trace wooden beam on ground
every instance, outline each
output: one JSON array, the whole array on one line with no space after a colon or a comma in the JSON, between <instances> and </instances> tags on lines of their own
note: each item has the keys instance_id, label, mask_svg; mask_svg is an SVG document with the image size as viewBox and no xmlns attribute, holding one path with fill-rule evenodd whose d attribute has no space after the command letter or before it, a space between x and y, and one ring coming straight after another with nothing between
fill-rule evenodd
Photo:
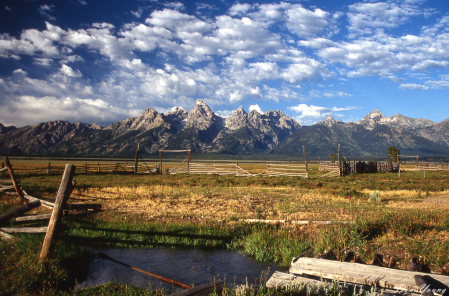
<instances>
[{"instance_id":1,"label":"wooden beam on ground","mask_svg":"<svg viewBox=\"0 0 449 296\"><path fill-rule=\"evenodd\" d=\"M51 214L43 214L39 215L35 215L27 216L17 217L13 220L17 222L21 222L28 221L26 222L35 221L48 220L51 218Z\"/></svg>"},{"instance_id":2,"label":"wooden beam on ground","mask_svg":"<svg viewBox=\"0 0 449 296\"><path fill-rule=\"evenodd\" d=\"M300 258L290 266L289 272L298 275L308 275L333 280L345 281L349 283L359 284L379 287L383 288L396 290L419 291L420 287L416 285L414 276L418 274L424 276L428 275L437 281L447 286L449 285L449 277L443 275L422 273L376 266L363 264L344 262L326 260L311 258Z\"/></svg>"},{"instance_id":3,"label":"wooden beam on ground","mask_svg":"<svg viewBox=\"0 0 449 296\"><path fill-rule=\"evenodd\" d=\"M23 191L25 195L24 196L27 200L32 201L39 201L41 202L41 206L51 209L55 208L54 207L54 203L49 202L42 199L41 199L34 197L31 196L26 193L24 189Z\"/></svg>"},{"instance_id":4,"label":"wooden beam on ground","mask_svg":"<svg viewBox=\"0 0 449 296\"><path fill-rule=\"evenodd\" d=\"M2 192L10 189L14 189L14 186L3 186L1 187L0 188L0 192Z\"/></svg>"},{"instance_id":5,"label":"wooden beam on ground","mask_svg":"<svg viewBox=\"0 0 449 296\"><path fill-rule=\"evenodd\" d=\"M17 180L16 179L11 165L8 157L5 158L5 163L11 178L11 180L13 184L18 196L23 204L25 201L24 195Z\"/></svg>"},{"instance_id":6,"label":"wooden beam on ground","mask_svg":"<svg viewBox=\"0 0 449 296\"><path fill-rule=\"evenodd\" d=\"M69 198L72 187L72 182L76 167L71 164L67 164L62 178L55 202L55 204L44 240L42 249L39 258L39 262L42 262L47 256L50 250L53 245L55 235L61 219L64 206Z\"/></svg>"},{"instance_id":7,"label":"wooden beam on ground","mask_svg":"<svg viewBox=\"0 0 449 296\"><path fill-rule=\"evenodd\" d=\"M266 285L267 288L281 288L293 287L303 285L328 286L331 287L332 285L328 283L319 280L301 277L297 275L293 274L289 274L276 271L270 278L267 282Z\"/></svg>"},{"instance_id":8,"label":"wooden beam on ground","mask_svg":"<svg viewBox=\"0 0 449 296\"><path fill-rule=\"evenodd\" d=\"M7 221L17 216L27 212L31 210L40 206L41 205L40 201L35 201L21 206L15 209L1 215L0 216L0 223L3 222Z\"/></svg>"},{"instance_id":9,"label":"wooden beam on ground","mask_svg":"<svg viewBox=\"0 0 449 296\"><path fill-rule=\"evenodd\" d=\"M0 231L0 239L5 240L12 240L16 237L14 237L4 232Z\"/></svg>"},{"instance_id":10,"label":"wooden beam on ground","mask_svg":"<svg viewBox=\"0 0 449 296\"><path fill-rule=\"evenodd\" d=\"M47 227L45 226L43 227L12 227L8 228L4 227L1 227L0 230L1 231L8 233L34 233L32 234L46 233L47 231Z\"/></svg>"},{"instance_id":11,"label":"wooden beam on ground","mask_svg":"<svg viewBox=\"0 0 449 296\"><path fill-rule=\"evenodd\" d=\"M217 295L221 295L224 288L224 280L218 280L218 281L201 285L182 291L169 295L172 296L207 296L212 294Z\"/></svg>"}]
</instances>

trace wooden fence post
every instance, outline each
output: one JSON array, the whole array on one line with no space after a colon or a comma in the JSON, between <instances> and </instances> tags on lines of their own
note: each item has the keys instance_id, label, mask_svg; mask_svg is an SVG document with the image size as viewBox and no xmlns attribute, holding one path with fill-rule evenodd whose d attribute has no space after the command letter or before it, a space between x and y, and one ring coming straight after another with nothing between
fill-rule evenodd
<instances>
[{"instance_id":1,"label":"wooden fence post","mask_svg":"<svg viewBox=\"0 0 449 296\"><path fill-rule=\"evenodd\" d=\"M191 150L188 150L188 173L190 173L190 169L191 157Z\"/></svg>"},{"instance_id":2,"label":"wooden fence post","mask_svg":"<svg viewBox=\"0 0 449 296\"><path fill-rule=\"evenodd\" d=\"M100 173L101 172L100 167L99 161L97 164L98 168L98 173Z\"/></svg>"},{"instance_id":3,"label":"wooden fence post","mask_svg":"<svg viewBox=\"0 0 449 296\"><path fill-rule=\"evenodd\" d=\"M162 152L163 151L159 150L159 159L160 163L159 168L159 173L162 174Z\"/></svg>"},{"instance_id":4,"label":"wooden fence post","mask_svg":"<svg viewBox=\"0 0 449 296\"><path fill-rule=\"evenodd\" d=\"M140 143L138 143L136 152L135 153L135 163L134 174L137 174L138 170L138 161L139 157Z\"/></svg>"},{"instance_id":5,"label":"wooden fence post","mask_svg":"<svg viewBox=\"0 0 449 296\"><path fill-rule=\"evenodd\" d=\"M305 166L307 177L308 178L309 178L308 165L307 161L305 161Z\"/></svg>"},{"instance_id":6,"label":"wooden fence post","mask_svg":"<svg viewBox=\"0 0 449 296\"><path fill-rule=\"evenodd\" d=\"M54 242L54 238L62 216L62 211L68 199L73 188L72 182L76 167L71 164L66 164L65 170L62 178L58 192L56 198L55 203L48 226L42 249L39 258L39 262L42 262L47 256Z\"/></svg>"},{"instance_id":7,"label":"wooden fence post","mask_svg":"<svg viewBox=\"0 0 449 296\"><path fill-rule=\"evenodd\" d=\"M238 178L239 174L239 166L237 161L236 163L236 170L237 170L236 175Z\"/></svg>"},{"instance_id":8,"label":"wooden fence post","mask_svg":"<svg viewBox=\"0 0 449 296\"><path fill-rule=\"evenodd\" d=\"M2 169L5 168L5 164L6 163L2 162L2 168L1 166ZM4 171L2 171L2 177L4 177Z\"/></svg>"},{"instance_id":9,"label":"wooden fence post","mask_svg":"<svg viewBox=\"0 0 449 296\"><path fill-rule=\"evenodd\" d=\"M85 162L84 167L84 173L87 173L87 162Z\"/></svg>"},{"instance_id":10,"label":"wooden fence post","mask_svg":"<svg viewBox=\"0 0 449 296\"><path fill-rule=\"evenodd\" d=\"M119 164L117 163L116 162L115 169L115 173L118 173L118 168Z\"/></svg>"},{"instance_id":11,"label":"wooden fence post","mask_svg":"<svg viewBox=\"0 0 449 296\"><path fill-rule=\"evenodd\" d=\"M26 203L23 192L19 185L19 184L16 179L11 165L7 156L5 159L5 163L9 173L15 189L19 198L20 198L22 205L25 201Z\"/></svg>"},{"instance_id":12,"label":"wooden fence post","mask_svg":"<svg viewBox=\"0 0 449 296\"><path fill-rule=\"evenodd\" d=\"M49 162L47 168L47 175L49 175L51 171L51 162Z\"/></svg>"},{"instance_id":13,"label":"wooden fence post","mask_svg":"<svg viewBox=\"0 0 449 296\"><path fill-rule=\"evenodd\" d=\"M339 171L339 176L340 178L342 174L341 163L341 153L340 144L338 144L338 155Z\"/></svg>"},{"instance_id":14,"label":"wooden fence post","mask_svg":"<svg viewBox=\"0 0 449 296\"><path fill-rule=\"evenodd\" d=\"M217 167L216 162L214 162L215 174L218 174L218 170Z\"/></svg>"},{"instance_id":15,"label":"wooden fence post","mask_svg":"<svg viewBox=\"0 0 449 296\"><path fill-rule=\"evenodd\" d=\"M305 145L303 145L303 156L304 162L306 162L305 151Z\"/></svg>"},{"instance_id":16,"label":"wooden fence post","mask_svg":"<svg viewBox=\"0 0 449 296\"><path fill-rule=\"evenodd\" d=\"M270 178L270 164L271 163L267 162L267 169L268 175Z\"/></svg>"}]
</instances>

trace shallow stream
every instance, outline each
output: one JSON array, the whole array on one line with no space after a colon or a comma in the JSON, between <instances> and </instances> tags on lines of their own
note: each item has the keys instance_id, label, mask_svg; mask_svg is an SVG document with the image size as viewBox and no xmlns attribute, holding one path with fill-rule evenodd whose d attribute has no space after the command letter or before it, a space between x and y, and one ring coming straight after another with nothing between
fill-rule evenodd
<instances>
[{"instance_id":1,"label":"shallow stream","mask_svg":"<svg viewBox=\"0 0 449 296\"><path fill-rule=\"evenodd\" d=\"M119 261L146 271L189 284L199 285L221 279L226 279L226 284L243 284L247 280L249 284L260 278L263 271L265 277L269 277L275 271L283 271L287 269L278 267L271 263L260 263L252 258L246 257L235 251L221 250L187 249L159 248L138 248L116 249L90 249L97 253L101 252ZM149 276L109 260L96 256L89 266L88 278L83 282L79 284L79 288L104 284L110 282L114 282L142 287L152 287L153 289L162 287L172 289L172 285L153 278Z\"/></svg>"}]
</instances>

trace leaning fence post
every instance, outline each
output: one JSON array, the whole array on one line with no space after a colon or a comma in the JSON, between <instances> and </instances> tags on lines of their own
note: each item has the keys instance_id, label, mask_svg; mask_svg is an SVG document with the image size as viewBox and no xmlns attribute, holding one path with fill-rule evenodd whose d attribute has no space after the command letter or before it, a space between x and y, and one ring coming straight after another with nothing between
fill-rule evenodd
<instances>
[{"instance_id":1,"label":"leaning fence post","mask_svg":"<svg viewBox=\"0 0 449 296\"><path fill-rule=\"evenodd\" d=\"M25 201L24 195L22 190L19 185L19 184L16 179L11 165L7 156L5 159L5 163L9 173L15 189L19 198L23 204Z\"/></svg>"},{"instance_id":2,"label":"leaning fence post","mask_svg":"<svg viewBox=\"0 0 449 296\"><path fill-rule=\"evenodd\" d=\"M39 258L39 262L42 262L47 256L54 242L54 238L62 216L62 211L68 199L73 188L72 182L76 167L71 164L66 164L65 170L62 178L58 192L56 198L55 203L48 226L42 249Z\"/></svg>"}]
</instances>

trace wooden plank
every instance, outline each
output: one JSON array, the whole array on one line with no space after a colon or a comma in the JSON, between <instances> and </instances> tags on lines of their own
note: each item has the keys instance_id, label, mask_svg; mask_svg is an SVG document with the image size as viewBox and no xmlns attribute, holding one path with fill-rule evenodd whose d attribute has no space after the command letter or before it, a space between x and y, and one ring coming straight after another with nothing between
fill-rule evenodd
<instances>
[{"instance_id":1,"label":"wooden plank","mask_svg":"<svg viewBox=\"0 0 449 296\"><path fill-rule=\"evenodd\" d=\"M13 220L17 222L30 221L35 221L48 220L51 218L51 214L43 214L39 215L25 216L19 217L17 217Z\"/></svg>"},{"instance_id":2,"label":"wooden plank","mask_svg":"<svg viewBox=\"0 0 449 296\"><path fill-rule=\"evenodd\" d=\"M40 201L33 201L33 202L23 205L15 209L1 215L0 216L0 223L3 222L7 221L17 216L27 212L41 205Z\"/></svg>"},{"instance_id":3,"label":"wooden plank","mask_svg":"<svg viewBox=\"0 0 449 296\"><path fill-rule=\"evenodd\" d=\"M12 239L16 238L4 232L0 231L0 239L5 240L3 241L10 240L14 240Z\"/></svg>"},{"instance_id":4,"label":"wooden plank","mask_svg":"<svg viewBox=\"0 0 449 296\"><path fill-rule=\"evenodd\" d=\"M37 201L37 200L41 202L41 206L51 209L55 208L54 207L54 203L49 202L35 197L33 197L29 195L23 189L24 195L25 193L25 198L29 200L30 201Z\"/></svg>"},{"instance_id":5,"label":"wooden plank","mask_svg":"<svg viewBox=\"0 0 449 296\"><path fill-rule=\"evenodd\" d=\"M5 159L5 163L11 178L11 180L13 184L18 196L23 204L25 201L24 195L17 180L16 179L11 165L7 156Z\"/></svg>"},{"instance_id":6,"label":"wooden plank","mask_svg":"<svg viewBox=\"0 0 449 296\"><path fill-rule=\"evenodd\" d=\"M10 189L14 189L14 186L3 186L0 188L0 192L2 192Z\"/></svg>"},{"instance_id":7,"label":"wooden plank","mask_svg":"<svg viewBox=\"0 0 449 296\"><path fill-rule=\"evenodd\" d=\"M48 230L44 239L43 245L39 259L39 262L42 262L47 256L50 250L53 245L53 239L55 235L61 219L64 206L69 198L70 193L72 190L72 182L76 167L71 164L67 164L64 172L58 192L55 202L50 221L49 220Z\"/></svg>"},{"instance_id":8,"label":"wooden plank","mask_svg":"<svg viewBox=\"0 0 449 296\"><path fill-rule=\"evenodd\" d=\"M423 275L427 275L424 273L419 273L396 269L386 268L377 266L354 263L334 261L324 260L312 258L299 258L291 267L289 272L296 274L304 274L333 280L337 280L366 285L373 285L389 289L405 290L411 290L418 291L420 287L417 286L414 279L414 275L418 274ZM446 285L449 285L449 276L432 274L432 278L437 280Z\"/></svg>"},{"instance_id":9,"label":"wooden plank","mask_svg":"<svg viewBox=\"0 0 449 296\"><path fill-rule=\"evenodd\" d=\"M45 233L47 232L47 228L46 226L44 227L17 227L11 228L1 227L0 230L6 233Z\"/></svg>"},{"instance_id":10,"label":"wooden plank","mask_svg":"<svg viewBox=\"0 0 449 296\"><path fill-rule=\"evenodd\" d=\"M333 285L328 283L318 280L301 277L297 275L293 274L284 273L276 271L270 278L267 282L266 285L267 288L283 288L299 286L306 285L327 286L331 287Z\"/></svg>"},{"instance_id":11,"label":"wooden plank","mask_svg":"<svg viewBox=\"0 0 449 296\"><path fill-rule=\"evenodd\" d=\"M224 280L218 280L218 281L201 285L182 291L172 294L170 295L173 296L207 296L213 294L215 291L215 295L221 295L222 292L224 287Z\"/></svg>"}]
</instances>

